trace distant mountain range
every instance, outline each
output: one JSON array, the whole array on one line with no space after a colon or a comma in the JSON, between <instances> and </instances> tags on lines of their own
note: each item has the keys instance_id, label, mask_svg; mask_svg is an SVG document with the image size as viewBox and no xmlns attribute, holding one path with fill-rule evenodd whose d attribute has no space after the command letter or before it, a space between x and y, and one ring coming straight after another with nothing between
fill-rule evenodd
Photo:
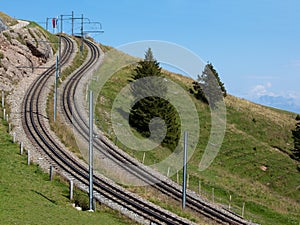
<instances>
[{"instance_id":1,"label":"distant mountain range","mask_svg":"<svg viewBox=\"0 0 300 225\"><path fill-rule=\"evenodd\" d=\"M296 104L295 99L282 96L277 96L263 95L255 99L249 99L251 100L259 104L260 104L272 107L289 111L293 112L298 113L300 114L300 105L298 104Z\"/></svg>"}]
</instances>

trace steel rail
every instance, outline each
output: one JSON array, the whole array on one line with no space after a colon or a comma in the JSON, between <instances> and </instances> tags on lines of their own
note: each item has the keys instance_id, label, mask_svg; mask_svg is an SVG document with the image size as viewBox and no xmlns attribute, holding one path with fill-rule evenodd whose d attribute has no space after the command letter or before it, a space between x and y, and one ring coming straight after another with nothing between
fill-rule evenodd
<instances>
[{"instance_id":1,"label":"steel rail","mask_svg":"<svg viewBox=\"0 0 300 225\"><path fill-rule=\"evenodd\" d=\"M45 154L63 171L68 173L81 182L86 185L88 184L88 169L68 154L66 152L49 134L49 133L45 127L40 110L40 103L39 101L43 91L43 88L55 70L55 66L52 66L37 79L32 85L28 92L24 101L23 108L24 108L23 125L27 134L34 144L36 146ZM156 223L169 224L189 224L185 220L175 216L173 216L158 208L136 197L131 195L101 179L94 175L94 180L95 190L107 198L112 199L119 204L145 218ZM65 37L63 39L67 45L69 50L73 48L72 42ZM62 65L66 62L69 56L69 55L65 53L69 51L64 51L64 55L62 57ZM89 61L92 62L98 58L93 54ZM90 63L86 64L88 69Z\"/></svg>"},{"instance_id":2,"label":"steel rail","mask_svg":"<svg viewBox=\"0 0 300 225\"><path fill-rule=\"evenodd\" d=\"M95 140L95 145L96 149L122 167L136 176L140 179L147 183L156 183L153 187L165 194L172 197L177 200L181 200L182 194L180 189L174 186L173 186L157 177L142 167L134 161L130 159L130 156L127 157L115 150L116 147L109 143L104 138L100 137L100 140ZM79 72L73 75L73 77L66 85L61 99L64 112L69 123L70 123L74 126L84 139L88 140L88 129L87 120L85 120L78 110L78 107L83 107L76 105L75 99L75 92L78 85L83 74ZM188 194L187 197L187 206L192 209L220 223L227 223L236 225L239 224L249 224L249 222L242 218L228 211L218 209L200 199ZM90 45L95 45L89 41L85 43L90 46L92 51L100 51ZM99 54L98 52L93 54Z\"/></svg>"}]
</instances>

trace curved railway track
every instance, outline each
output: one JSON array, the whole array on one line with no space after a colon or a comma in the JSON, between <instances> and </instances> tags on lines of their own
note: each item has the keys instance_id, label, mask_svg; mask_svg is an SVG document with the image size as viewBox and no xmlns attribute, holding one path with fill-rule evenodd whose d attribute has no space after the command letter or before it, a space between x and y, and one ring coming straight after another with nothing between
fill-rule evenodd
<instances>
[{"instance_id":1,"label":"curved railway track","mask_svg":"<svg viewBox=\"0 0 300 225\"><path fill-rule=\"evenodd\" d=\"M168 196L170 196L176 200L181 201L182 196L181 189L177 185L173 185L157 176L140 164L133 160L130 156L120 153L117 148L103 137L100 137L94 141L94 149L101 152L106 157L113 161L125 170L126 170L146 183L154 183L153 187ZM80 81L84 74L83 71L92 65L100 55L99 48L91 42L86 41L86 45L90 48L91 54L90 62L86 63L80 70L73 74L72 79L69 79L64 88L63 94L61 99L62 103L63 112L68 123L72 124L79 134L87 141L88 141L89 132L88 123L86 116L81 115L79 108L83 106L77 103L75 99L76 91ZM227 224L232 224L236 225L241 224L250 224L249 222L238 216L230 212L223 209L217 208L210 204L205 202L201 199L187 193L187 207L199 213L220 223Z\"/></svg>"},{"instance_id":2,"label":"curved railway track","mask_svg":"<svg viewBox=\"0 0 300 225\"><path fill-rule=\"evenodd\" d=\"M83 184L88 185L88 168L80 163L73 157L64 150L62 146L49 134L49 132L45 126L41 108L42 95L46 85L55 71L55 66L52 66L39 77L31 86L27 93L23 103L23 119L22 121L24 129L28 137L36 148L44 155L45 155L62 171L68 174ZM109 199L111 199L116 203L142 217L149 222L153 222L157 224L190 224L190 222L185 219L179 217L164 210L125 191L108 182L104 179L94 176L94 191ZM68 37L62 37L66 47L63 53L61 61L61 65L64 65L68 60L72 51L75 49L73 43ZM98 56L94 54L95 48L91 47L93 44L88 44L93 52L89 60L79 72L80 74L96 60Z\"/></svg>"}]
</instances>

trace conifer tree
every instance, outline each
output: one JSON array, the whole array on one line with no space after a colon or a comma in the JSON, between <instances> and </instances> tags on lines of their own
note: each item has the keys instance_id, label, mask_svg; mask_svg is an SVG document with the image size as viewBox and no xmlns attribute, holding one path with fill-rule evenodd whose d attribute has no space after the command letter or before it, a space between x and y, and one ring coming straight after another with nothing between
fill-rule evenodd
<instances>
[{"instance_id":1,"label":"conifer tree","mask_svg":"<svg viewBox=\"0 0 300 225\"><path fill-rule=\"evenodd\" d=\"M163 77L159 64L154 57L150 47L145 54L145 59L139 62L132 77L133 81L131 83L131 90L135 98L139 99L131 109L129 117L129 124L138 131L145 137L151 137L153 141L160 141L160 137L164 136L164 138L161 145L169 148L173 151L176 146L180 137L180 125L179 116L175 108L170 104L166 98L167 88L166 82L162 79L154 79ZM138 80L142 78L150 78L155 78L153 79L143 79L140 83ZM166 136L162 135L166 132ZM163 129L164 126L167 129Z\"/></svg>"},{"instance_id":2,"label":"conifer tree","mask_svg":"<svg viewBox=\"0 0 300 225\"><path fill-rule=\"evenodd\" d=\"M223 83L221 81L219 75L211 63L208 63L205 67L203 71L201 75L202 76L198 75L198 80L193 82L193 89L191 89L191 93L193 93L197 99L201 100L203 102L208 104L210 103L212 108L216 107L217 102L222 100L223 97L226 97L227 93Z\"/></svg>"}]
</instances>

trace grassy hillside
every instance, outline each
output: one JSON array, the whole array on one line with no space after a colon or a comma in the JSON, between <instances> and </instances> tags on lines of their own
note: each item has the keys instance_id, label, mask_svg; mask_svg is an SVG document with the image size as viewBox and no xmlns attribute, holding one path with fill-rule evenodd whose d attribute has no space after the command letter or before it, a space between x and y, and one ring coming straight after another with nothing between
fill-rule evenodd
<instances>
[{"instance_id":1,"label":"grassy hillside","mask_svg":"<svg viewBox=\"0 0 300 225\"><path fill-rule=\"evenodd\" d=\"M201 136L196 151L188 164L189 188L197 192L199 191L199 183L201 183L201 194L207 199L212 201L212 191L214 191L214 200L227 207L232 196L231 209L240 215L244 203L245 209L245 218L264 224L293 224L298 225L300 221L300 173L297 169L298 163L289 157L293 144L291 133L295 123L295 114L258 105L229 95L225 100L227 111L227 121L225 137L218 156L207 170L200 172L198 166L209 137L211 124L209 108L191 96L199 114ZM132 73L132 67L126 67L114 74L105 84L98 96L96 114L98 125L112 141L117 141L111 125L111 108L115 98L122 88L128 84L128 80ZM160 161L171 153L169 150L160 147L146 153L145 164L150 165ZM165 76L179 84L188 92L192 82L189 78L166 72ZM141 161L143 157L143 152L132 150L118 142L116 143L127 152ZM159 203L159 199L155 199L155 196L147 197L147 192L141 188L135 190L152 201ZM176 182L178 176L174 175L172 179ZM161 171L165 175L168 171ZM182 181L180 176L179 183Z\"/></svg>"},{"instance_id":2,"label":"grassy hillside","mask_svg":"<svg viewBox=\"0 0 300 225\"><path fill-rule=\"evenodd\" d=\"M25 27L25 29L28 29L30 33L30 29L32 28L37 29L41 34L38 34L40 38L42 38L41 35L42 35L46 38L45 39L49 41L49 43L51 46L54 53L58 50L59 46L59 40L58 36L55 35L46 30L38 24L36 22L30 21L28 22L30 22L28 26ZM39 43L39 40L35 39L35 40L38 46Z\"/></svg>"},{"instance_id":3,"label":"grassy hillside","mask_svg":"<svg viewBox=\"0 0 300 225\"><path fill-rule=\"evenodd\" d=\"M210 201L215 201L227 208L229 204L234 212L241 214L243 204L245 208L245 218L263 224L290 224L298 225L300 221L300 179L299 164L289 157L293 144L291 133L295 123L295 114L258 105L229 95L225 100L227 111L227 120L225 137L218 156L207 170L200 172L198 166L209 138L211 125L209 108L191 96L198 111L200 123L201 136L195 152L188 165L189 183L189 188L197 192ZM86 224L126 224L126 219L102 206L97 213L77 212L70 205L68 198L68 187L60 178L52 182L48 181L48 175L43 173L36 165L26 166L26 157L18 154L18 146L11 143L10 138L6 133L7 127L0 125L0 224L63 224ZM112 140L128 153L141 161L145 152L131 150L116 140L110 121L110 110L117 94L127 84L132 72L132 67L127 67L114 74L105 84L97 100L96 119L97 124L106 134ZM131 190L166 208L189 218L195 221L199 221L191 212L181 212L180 205L159 195L148 188L131 188ZM146 153L145 164L151 165L167 157L172 151L159 147ZM165 76L177 83L188 92L192 82L189 78L174 74L165 71ZM45 32L44 35L49 39L57 42L57 37ZM179 183L183 182L180 170L179 172ZM36 24L32 23L26 28L36 27ZM173 175L172 179L177 182L177 176ZM118 63L114 61L112 66L117 67ZM53 45L53 50L57 50L57 45ZM167 170L160 171L166 175ZM67 135L65 139L72 139ZM233 199L229 203L230 195ZM211 198L214 191L214 199ZM127 224L133 224L129 220Z\"/></svg>"},{"instance_id":4,"label":"grassy hillside","mask_svg":"<svg viewBox=\"0 0 300 225\"><path fill-rule=\"evenodd\" d=\"M12 26L18 23L18 22L17 20L12 18L8 15L3 12L0 12L0 17L7 26Z\"/></svg>"},{"instance_id":5,"label":"grassy hillside","mask_svg":"<svg viewBox=\"0 0 300 225\"><path fill-rule=\"evenodd\" d=\"M101 224L105 225L110 224L132 224L133 222L113 211L103 206L98 206L97 213L81 212L74 209L68 199L69 197L68 187L64 181L56 177L54 181L50 182L48 174L43 173L37 165L27 165L26 155L20 155L18 145L12 143L11 138L7 133L7 127L3 125L1 119L0 130L0 219L0 224L39 224L37 225L46 224ZM77 190L75 196L82 195L88 200L87 194L83 194Z\"/></svg>"}]
</instances>

